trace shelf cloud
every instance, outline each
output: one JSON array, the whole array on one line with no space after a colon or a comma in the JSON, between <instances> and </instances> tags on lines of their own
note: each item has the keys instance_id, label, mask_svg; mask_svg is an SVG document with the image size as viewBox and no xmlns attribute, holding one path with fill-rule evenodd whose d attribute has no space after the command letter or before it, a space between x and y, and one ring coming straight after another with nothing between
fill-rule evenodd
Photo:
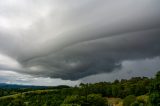
<instances>
[{"instance_id":1,"label":"shelf cloud","mask_svg":"<svg viewBox=\"0 0 160 106\"><path fill-rule=\"evenodd\" d=\"M137 61L147 59L153 59L160 56L160 11L159 0L127 0L119 1L107 0L103 1L93 0L78 1L72 0L44 0L20 0L22 1L14 0L0 0L0 70L8 70L23 74L28 74L32 76L51 78L60 78L66 80L76 80L93 75L104 73L111 73L116 70L121 69L123 61Z\"/></svg>"}]
</instances>

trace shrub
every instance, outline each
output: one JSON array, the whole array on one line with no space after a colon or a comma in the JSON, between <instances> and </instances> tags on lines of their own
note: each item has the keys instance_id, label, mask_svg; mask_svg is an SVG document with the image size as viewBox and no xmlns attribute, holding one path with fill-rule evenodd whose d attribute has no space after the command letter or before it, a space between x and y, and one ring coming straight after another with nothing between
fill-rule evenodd
<instances>
[{"instance_id":1,"label":"shrub","mask_svg":"<svg viewBox=\"0 0 160 106\"><path fill-rule=\"evenodd\" d=\"M107 106L107 102L108 103L106 99L104 99L101 95L97 94L91 94L86 97L84 96L77 96L75 95L69 96L66 98L61 106Z\"/></svg>"},{"instance_id":2,"label":"shrub","mask_svg":"<svg viewBox=\"0 0 160 106\"><path fill-rule=\"evenodd\" d=\"M136 97L134 95L131 95L127 96L125 99L124 97L123 106L132 106L130 105L136 101Z\"/></svg>"},{"instance_id":3,"label":"shrub","mask_svg":"<svg viewBox=\"0 0 160 106\"><path fill-rule=\"evenodd\" d=\"M160 106L160 94L157 92L155 92L149 95L151 96L149 97L150 101L153 106Z\"/></svg>"}]
</instances>

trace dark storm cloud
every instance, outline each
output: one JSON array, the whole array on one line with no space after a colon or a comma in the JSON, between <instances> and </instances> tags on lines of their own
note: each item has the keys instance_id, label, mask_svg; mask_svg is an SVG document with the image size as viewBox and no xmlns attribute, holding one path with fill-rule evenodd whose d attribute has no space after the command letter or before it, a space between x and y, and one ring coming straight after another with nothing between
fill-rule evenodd
<instances>
[{"instance_id":1,"label":"dark storm cloud","mask_svg":"<svg viewBox=\"0 0 160 106\"><path fill-rule=\"evenodd\" d=\"M160 1L156 0L130 0L118 1L108 0L104 1L90 0L76 2L72 0L68 1L69 2L56 0L52 1L48 0L35 2L22 0L22 2L7 6L2 8L8 13L1 11L0 18L0 22L3 21L0 32L0 52L3 56L4 54L13 59L20 64L13 69L14 70L21 73L26 73L32 75L46 77L76 80L91 75L102 73L109 73L116 69L120 69L123 61L129 60L130 61L140 60L148 58L152 58L160 56L160 9L159 5ZM18 5L22 5L19 8L13 11L12 8ZM5 69L3 64L0 64L0 68ZM31 9L27 10L28 5ZM13 14L14 11L16 15Z\"/></svg>"}]
</instances>

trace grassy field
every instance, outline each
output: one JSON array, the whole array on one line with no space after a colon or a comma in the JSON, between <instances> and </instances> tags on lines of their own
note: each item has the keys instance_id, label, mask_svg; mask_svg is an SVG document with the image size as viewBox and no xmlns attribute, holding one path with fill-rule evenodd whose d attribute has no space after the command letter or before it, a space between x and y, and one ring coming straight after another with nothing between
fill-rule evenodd
<instances>
[{"instance_id":1,"label":"grassy field","mask_svg":"<svg viewBox=\"0 0 160 106\"><path fill-rule=\"evenodd\" d=\"M30 93L38 94L50 92L54 91L56 90L38 90L34 91L30 91L21 93L14 94L12 95L4 96L0 97L0 101L2 99L12 98L15 98L19 96L24 96L26 94L32 94Z\"/></svg>"},{"instance_id":2,"label":"grassy field","mask_svg":"<svg viewBox=\"0 0 160 106\"><path fill-rule=\"evenodd\" d=\"M123 100L119 98L107 98L109 105L110 106L123 106Z\"/></svg>"},{"instance_id":3,"label":"grassy field","mask_svg":"<svg viewBox=\"0 0 160 106\"><path fill-rule=\"evenodd\" d=\"M109 105L110 106L123 106L123 99L119 98L107 98ZM139 101L144 101L146 104L149 100L148 101L149 97L150 96L144 95L140 95L142 96L138 96L137 99Z\"/></svg>"}]
</instances>

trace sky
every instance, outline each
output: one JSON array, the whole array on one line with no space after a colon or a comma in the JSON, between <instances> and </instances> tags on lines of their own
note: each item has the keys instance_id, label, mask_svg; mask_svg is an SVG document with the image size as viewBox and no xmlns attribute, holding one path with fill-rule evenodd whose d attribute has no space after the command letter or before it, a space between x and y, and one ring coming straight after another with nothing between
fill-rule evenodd
<instances>
[{"instance_id":1,"label":"sky","mask_svg":"<svg viewBox=\"0 0 160 106\"><path fill-rule=\"evenodd\" d=\"M0 0L0 83L18 84L37 85L68 85L73 86L82 82L85 83L92 83L102 81L112 81L116 79L126 79L137 76L153 77L158 70L160 70L160 0L125 0L121 1L107 0L36 0Z\"/></svg>"}]
</instances>

